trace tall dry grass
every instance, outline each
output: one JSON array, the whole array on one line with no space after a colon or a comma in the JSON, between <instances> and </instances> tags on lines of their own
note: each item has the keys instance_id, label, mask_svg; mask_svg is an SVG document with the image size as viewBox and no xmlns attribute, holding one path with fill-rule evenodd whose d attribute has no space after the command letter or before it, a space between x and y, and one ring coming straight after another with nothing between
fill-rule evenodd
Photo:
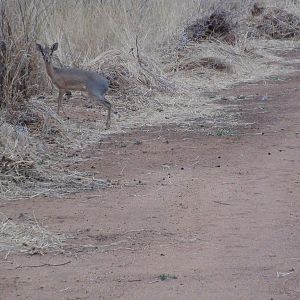
<instances>
[{"instance_id":1,"label":"tall dry grass","mask_svg":"<svg viewBox=\"0 0 300 300\"><path fill-rule=\"evenodd\" d=\"M0 40L5 42L5 50L0 53L5 66L5 73L3 84L1 104L6 106L15 104L43 90L48 85L45 77L40 76L41 69L35 48L35 41L46 43L58 41L60 45L58 55L62 64L70 66L86 66L103 52L116 50L127 55L134 46L138 36L140 51L146 55L154 57L168 44L178 43L178 39L185 25L190 21L208 12L221 4L218 0L209 1L201 0L182 1L178 0L142 0L138 1L128 0L95 0L91 1L83 0L14 0L2 0L0 4L1 21ZM225 6L229 7L231 1L227 1ZM248 4L250 0L242 1Z\"/></svg>"},{"instance_id":2,"label":"tall dry grass","mask_svg":"<svg viewBox=\"0 0 300 300\"><path fill-rule=\"evenodd\" d=\"M1 0L0 5L1 21L0 26L0 40L5 42L5 50L0 52L0 64L4 60L5 70L0 101L2 105L14 105L33 95L37 94L48 86L46 77L40 76L42 70L35 48L35 41L47 43L58 41L60 45L58 55L62 65L73 66L87 66L102 53L114 50L110 53L124 53L125 57L135 46L136 37L138 37L140 52L158 61L161 54L167 47L177 45L185 26L190 22L209 13L219 7L236 11L240 16L247 12L255 0L230 0L226 1L214 0L121 0L18 0ZM290 0L276 1L264 1L266 4L280 6L296 12L300 10L298 2Z\"/></svg>"}]
</instances>

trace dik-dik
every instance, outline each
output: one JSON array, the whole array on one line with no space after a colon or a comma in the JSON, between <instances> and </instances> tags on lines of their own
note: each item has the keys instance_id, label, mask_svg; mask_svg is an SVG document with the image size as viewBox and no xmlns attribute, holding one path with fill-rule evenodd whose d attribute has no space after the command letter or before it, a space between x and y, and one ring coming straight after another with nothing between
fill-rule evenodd
<instances>
[{"instance_id":1,"label":"dik-dik","mask_svg":"<svg viewBox=\"0 0 300 300\"><path fill-rule=\"evenodd\" d=\"M37 50L41 52L46 68L47 73L51 80L53 84L57 87L59 91L58 100L58 106L57 113L59 114L60 110L62 106L62 99L65 92L70 91L82 91L87 92L90 98L95 100L106 107L108 111L106 123L106 129L109 129L111 124L111 104L104 96L108 89L108 82L105 78L94 72L87 71L75 68L58 68L53 66L52 62L52 58L53 54L58 48L58 43L55 43L50 47L47 45L44 47L39 44L36 44Z\"/></svg>"}]
</instances>

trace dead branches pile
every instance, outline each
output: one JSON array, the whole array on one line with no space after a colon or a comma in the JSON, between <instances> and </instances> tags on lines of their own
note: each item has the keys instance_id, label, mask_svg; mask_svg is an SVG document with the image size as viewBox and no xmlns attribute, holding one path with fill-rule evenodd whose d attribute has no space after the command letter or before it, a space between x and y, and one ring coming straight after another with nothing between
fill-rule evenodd
<instances>
[{"instance_id":1,"label":"dead branches pile","mask_svg":"<svg viewBox=\"0 0 300 300\"><path fill-rule=\"evenodd\" d=\"M261 36L266 36L275 39L281 39L300 38L300 18L297 16L291 13L279 8L267 8L259 4L255 3L251 12L253 17L253 21L254 25L257 29Z\"/></svg>"},{"instance_id":2,"label":"dead branches pile","mask_svg":"<svg viewBox=\"0 0 300 300\"><path fill-rule=\"evenodd\" d=\"M225 10L217 10L207 17L198 19L184 29L188 40L198 42L205 40L215 38L213 39L221 40L229 44L235 44L236 40L236 36L237 22L234 21L233 15L229 12Z\"/></svg>"}]
</instances>

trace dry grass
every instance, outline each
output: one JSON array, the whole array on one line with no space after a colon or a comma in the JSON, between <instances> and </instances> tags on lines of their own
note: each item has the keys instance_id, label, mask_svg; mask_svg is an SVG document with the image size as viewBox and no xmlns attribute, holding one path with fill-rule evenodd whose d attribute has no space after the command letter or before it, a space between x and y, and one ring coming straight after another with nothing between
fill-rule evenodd
<instances>
[{"instance_id":1,"label":"dry grass","mask_svg":"<svg viewBox=\"0 0 300 300\"><path fill-rule=\"evenodd\" d=\"M51 251L62 251L66 237L62 235L52 233L40 225L39 225L37 221L28 221L24 222L16 223L10 220L5 216L0 214L0 252L5 251L8 253L18 250L24 253L32 255L37 254L44 254Z\"/></svg>"},{"instance_id":2,"label":"dry grass","mask_svg":"<svg viewBox=\"0 0 300 300\"><path fill-rule=\"evenodd\" d=\"M72 144L67 132L67 128L50 108L42 102L37 100L30 101L26 107L27 113L22 112L20 115L15 115L16 124L6 121L10 119L2 117L0 129L0 147L1 151L0 166L0 193L3 198L11 199L21 197L19 196L32 197L40 195L53 196L58 196L82 190L92 190L106 187L108 182L94 177L92 173L72 171L64 167L63 161L66 160L63 156L65 151L71 148ZM21 118L24 122L24 116L33 116L28 125L18 122ZM69 138L70 144L64 142Z\"/></svg>"}]
</instances>

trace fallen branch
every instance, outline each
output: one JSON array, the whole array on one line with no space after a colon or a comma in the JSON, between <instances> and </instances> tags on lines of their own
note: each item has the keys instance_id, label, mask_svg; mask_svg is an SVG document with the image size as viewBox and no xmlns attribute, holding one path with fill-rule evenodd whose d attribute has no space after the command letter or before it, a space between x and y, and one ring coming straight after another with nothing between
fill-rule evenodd
<instances>
[{"instance_id":1,"label":"fallen branch","mask_svg":"<svg viewBox=\"0 0 300 300\"><path fill-rule=\"evenodd\" d=\"M212 201L214 202L221 205L231 205L231 204L219 201Z\"/></svg>"},{"instance_id":2,"label":"fallen branch","mask_svg":"<svg viewBox=\"0 0 300 300\"><path fill-rule=\"evenodd\" d=\"M131 279L133 280L128 280L128 282L139 282L143 280L140 279Z\"/></svg>"},{"instance_id":3,"label":"fallen branch","mask_svg":"<svg viewBox=\"0 0 300 300\"><path fill-rule=\"evenodd\" d=\"M41 267L48 266L52 267L52 266L56 267L57 266L61 266L71 263L71 261L67 261L67 262L59 264L51 264L47 263L40 265L31 265L25 266L19 265L21 266L16 267L16 269L23 268L30 268Z\"/></svg>"}]
</instances>

